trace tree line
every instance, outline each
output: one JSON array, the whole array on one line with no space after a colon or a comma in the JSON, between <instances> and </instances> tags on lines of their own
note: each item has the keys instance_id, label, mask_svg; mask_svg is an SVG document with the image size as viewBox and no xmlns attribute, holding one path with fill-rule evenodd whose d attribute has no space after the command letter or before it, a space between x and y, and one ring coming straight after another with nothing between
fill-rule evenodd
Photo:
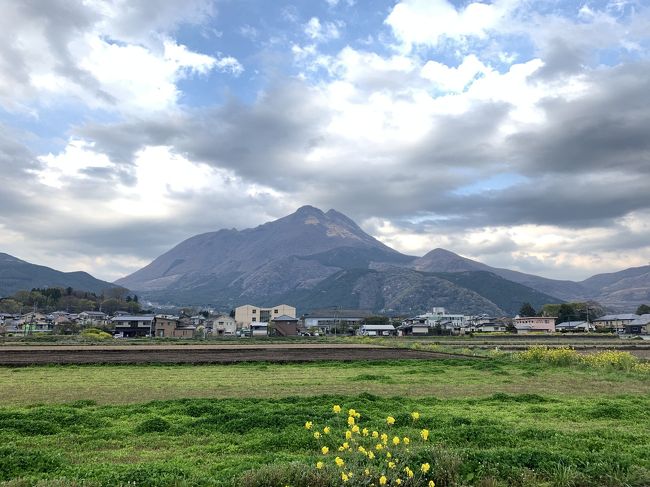
<instances>
[{"instance_id":1,"label":"tree line","mask_svg":"<svg viewBox=\"0 0 650 487\"><path fill-rule=\"evenodd\" d=\"M10 297L0 299L0 313L21 314L36 309L41 312L48 313L55 311L66 311L72 313L79 313L85 311L101 311L109 315L119 310L135 314L141 311L138 295L131 295L127 289L118 287L107 289L98 294L94 292L76 290L71 287L64 288L56 287L47 287L45 288L34 288L30 291L24 290L19 291Z\"/></svg>"}]
</instances>

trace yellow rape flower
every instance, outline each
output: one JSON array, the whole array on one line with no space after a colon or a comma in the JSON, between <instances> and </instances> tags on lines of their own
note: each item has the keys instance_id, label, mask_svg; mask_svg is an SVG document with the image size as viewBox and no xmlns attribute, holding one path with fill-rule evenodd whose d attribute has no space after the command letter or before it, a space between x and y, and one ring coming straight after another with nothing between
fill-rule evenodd
<instances>
[{"instance_id":1,"label":"yellow rape flower","mask_svg":"<svg viewBox=\"0 0 650 487\"><path fill-rule=\"evenodd\" d=\"M327 446L323 446L321 450L323 455L325 455L329 453L329 448Z\"/></svg>"},{"instance_id":2,"label":"yellow rape flower","mask_svg":"<svg viewBox=\"0 0 650 487\"><path fill-rule=\"evenodd\" d=\"M420 433L421 438L425 441L427 441L429 437L429 430L426 429L422 429Z\"/></svg>"},{"instance_id":3,"label":"yellow rape flower","mask_svg":"<svg viewBox=\"0 0 650 487\"><path fill-rule=\"evenodd\" d=\"M335 459L335 462L338 467L341 467L345 465L345 463L343 459L337 456Z\"/></svg>"},{"instance_id":4,"label":"yellow rape flower","mask_svg":"<svg viewBox=\"0 0 650 487\"><path fill-rule=\"evenodd\" d=\"M349 426L353 426L355 423L355 418L353 416L349 416L347 422Z\"/></svg>"},{"instance_id":5,"label":"yellow rape flower","mask_svg":"<svg viewBox=\"0 0 650 487\"><path fill-rule=\"evenodd\" d=\"M380 438L381 438L381 441L385 444L387 443L388 439L388 435L384 433L385 434L382 434Z\"/></svg>"},{"instance_id":6,"label":"yellow rape flower","mask_svg":"<svg viewBox=\"0 0 650 487\"><path fill-rule=\"evenodd\" d=\"M371 475L370 474L370 470L366 468L364 471L364 474L367 476Z\"/></svg>"},{"instance_id":7,"label":"yellow rape flower","mask_svg":"<svg viewBox=\"0 0 650 487\"><path fill-rule=\"evenodd\" d=\"M374 438L378 438L379 434L377 431L373 431L372 433L372 437Z\"/></svg>"},{"instance_id":8,"label":"yellow rape flower","mask_svg":"<svg viewBox=\"0 0 650 487\"><path fill-rule=\"evenodd\" d=\"M400 438L396 436L394 437L393 437L392 441L395 446L399 445L400 442Z\"/></svg>"},{"instance_id":9,"label":"yellow rape flower","mask_svg":"<svg viewBox=\"0 0 650 487\"><path fill-rule=\"evenodd\" d=\"M308 420L305 424L305 429L310 430L312 428L313 424L313 422L309 421Z\"/></svg>"},{"instance_id":10,"label":"yellow rape flower","mask_svg":"<svg viewBox=\"0 0 650 487\"><path fill-rule=\"evenodd\" d=\"M408 467L407 466L404 470L407 475L409 478L413 478L414 474L414 472Z\"/></svg>"},{"instance_id":11,"label":"yellow rape flower","mask_svg":"<svg viewBox=\"0 0 650 487\"><path fill-rule=\"evenodd\" d=\"M435 482L432 480L431 479L428 483L428 487L435 487Z\"/></svg>"},{"instance_id":12,"label":"yellow rape flower","mask_svg":"<svg viewBox=\"0 0 650 487\"><path fill-rule=\"evenodd\" d=\"M375 457L374 453L372 451L368 451L368 454L367 455L370 460L373 460Z\"/></svg>"},{"instance_id":13,"label":"yellow rape flower","mask_svg":"<svg viewBox=\"0 0 650 487\"><path fill-rule=\"evenodd\" d=\"M347 441L348 440L352 438L352 432L349 430L348 429L345 433L345 437Z\"/></svg>"},{"instance_id":14,"label":"yellow rape flower","mask_svg":"<svg viewBox=\"0 0 650 487\"><path fill-rule=\"evenodd\" d=\"M341 473L341 478L343 482L347 482L349 480L349 476L344 472Z\"/></svg>"},{"instance_id":15,"label":"yellow rape flower","mask_svg":"<svg viewBox=\"0 0 650 487\"><path fill-rule=\"evenodd\" d=\"M349 449L349 444L348 442L344 442L342 445L343 448L345 449Z\"/></svg>"},{"instance_id":16,"label":"yellow rape flower","mask_svg":"<svg viewBox=\"0 0 650 487\"><path fill-rule=\"evenodd\" d=\"M390 469L394 469L395 467L395 463L391 461L389 462L388 463L388 468Z\"/></svg>"},{"instance_id":17,"label":"yellow rape flower","mask_svg":"<svg viewBox=\"0 0 650 487\"><path fill-rule=\"evenodd\" d=\"M387 480L386 476L382 475L379 479L379 484L382 485L386 485L387 481Z\"/></svg>"},{"instance_id":18,"label":"yellow rape flower","mask_svg":"<svg viewBox=\"0 0 650 487\"><path fill-rule=\"evenodd\" d=\"M361 414L357 412L355 415L356 419L360 419L361 415Z\"/></svg>"},{"instance_id":19,"label":"yellow rape flower","mask_svg":"<svg viewBox=\"0 0 650 487\"><path fill-rule=\"evenodd\" d=\"M341 408L340 405L334 405L333 408L333 412L337 414L339 414L341 412Z\"/></svg>"},{"instance_id":20,"label":"yellow rape flower","mask_svg":"<svg viewBox=\"0 0 650 487\"><path fill-rule=\"evenodd\" d=\"M404 437L402 440L405 445L408 445L410 443L410 439L408 437Z\"/></svg>"},{"instance_id":21,"label":"yellow rape flower","mask_svg":"<svg viewBox=\"0 0 650 487\"><path fill-rule=\"evenodd\" d=\"M365 427L362 431L362 435L364 436L368 436L369 432L370 431L366 428Z\"/></svg>"},{"instance_id":22,"label":"yellow rape flower","mask_svg":"<svg viewBox=\"0 0 650 487\"><path fill-rule=\"evenodd\" d=\"M355 409L349 409L348 414L350 416L355 416L356 414L356 413Z\"/></svg>"},{"instance_id":23,"label":"yellow rape flower","mask_svg":"<svg viewBox=\"0 0 650 487\"><path fill-rule=\"evenodd\" d=\"M402 480L399 478L398 477L395 481L396 485L400 485L402 484Z\"/></svg>"},{"instance_id":24,"label":"yellow rape flower","mask_svg":"<svg viewBox=\"0 0 650 487\"><path fill-rule=\"evenodd\" d=\"M386 419L387 424L390 426L394 424L395 422L395 418L391 416L388 416Z\"/></svg>"},{"instance_id":25,"label":"yellow rape flower","mask_svg":"<svg viewBox=\"0 0 650 487\"><path fill-rule=\"evenodd\" d=\"M359 433L360 431L360 429L358 425L354 425L352 429L352 432L355 433Z\"/></svg>"},{"instance_id":26,"label":"yellow rape flower","mask_svg":"<svg viewBox=\"0 0 650 487\"><path fill-rule=\"evenodd\" d=\"M325 434L329 434L331 430L330 427L326 426L323 429L323 433Z\"/></svg>"},{"instance_id":27,"label":"yellow rape flower","mask_svg":"<svg viewBox=\"0 0 650 487\"><path fill-rule=\"evenodd\" d=\"M388 450L386 453L386 458L391 458L392 456L392 455Z\"/></svg>"},{"instance_id":28,"label":"yellow rape flower","mask_svg":"<svg viewBox=\"0 0 650 487\"><path fill-rule=\"evenodd\" d=\"M421 465L421 471L425 474L429 472L430 468L430 464L429 463L425 463Z\"/></svg>"},{"instance_id":29,"label":"yellow rape flower","mask_svg":"<svg viewBox=\"0 0 650 487\"><path fill-rule=\"evenodd\" d=\"M316 468L318 469L322 469L324 467L324 463L322 461L318 461L316 464Z\"/></svg>"},{"instance_id":30,"label":"yellow rape flower","mask_svg":"<svg viewBox=\"0 0 650 487\"><path fill-rule=\"evenodd\" d=\"M314 432L313 435L315 439L320 439L321 435L320 432Z\"/></svg>"},{"instance_id":31,"label":"yellow rape flower","mask_svg":"<svg viewBox=\"0 0 650 487\"><path fill-rule=\"evenodd\" d=\"M420 417L420 416L419 412L415 411L411 413L411 416L414 421L418 420Z\"/></svg>"},{"instance_id":32,"label":"yellow rape flower","mask_svg":"<svg viewBox=\"0 0 650 487\"><path fill-rule=\"evenodd\" d=\"M383 449L383 445L380 443L378 443L375 448L377 450L381 450Z\"/></svg>"}]
</instances>

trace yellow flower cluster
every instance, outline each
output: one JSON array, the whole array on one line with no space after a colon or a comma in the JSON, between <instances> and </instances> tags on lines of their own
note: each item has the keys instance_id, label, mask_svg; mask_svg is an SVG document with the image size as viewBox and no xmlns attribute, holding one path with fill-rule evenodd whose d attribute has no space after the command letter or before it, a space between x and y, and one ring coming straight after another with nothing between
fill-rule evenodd
<instances>
[{"instance_id":1,"label":"yellow flower cluster","mask_svg":"<svg viewBox=\"0 0 650 487\"><path fill-rule=\"evenodd\" d=\"M322 426L322 431L310 420L305 425L305 429L312 430L312 437L319 442L322 455L327 456L332 449L338 453L332 462L318 460L315 468L337 477L336 485L377 485L381 486L406 485L425 485L435 487L431 465L427 463L408 465L412 441L409 436L392 435L391 437L385 432L363 428L358 424L361 416L355 409L348 409L347 421L344 416L334 420L334 426ZM420 444L429 441L429 429L421 429L418 436ZM397 427L397 420L392 416L387 416L385 422L388 427ZM410 414L412 422L420 420L420 413L415 411ZM331 410L338 415L343 411L340 405L334 405ZM416 439L419 430L414 431Z\"/></svg>"},{"instance_id":2,"label":"yellow flower cluster","mask_svg":"<svg viewBox=\"0 0 650 487\"><path fill-rule=\"evenodd\" d=\"M571 347L562 347L534 346L525 351L514 354L514 359L527 362L543 362L555 365L566 365L579 364L594 367L610 367L623 370L650 371L650 364L642 362L636 357L628 352L616 350L606 350L593 353L581 354Z\"/></svg>"}]
</instances>

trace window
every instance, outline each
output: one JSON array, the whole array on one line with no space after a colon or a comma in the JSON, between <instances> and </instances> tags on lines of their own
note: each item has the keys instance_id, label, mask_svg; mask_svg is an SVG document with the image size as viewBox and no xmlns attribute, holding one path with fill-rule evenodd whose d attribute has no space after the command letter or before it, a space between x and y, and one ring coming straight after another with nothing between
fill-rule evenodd
<instances>
[{"instance_id":1,"label":"window","mask_svg":"<svg viewBox=\"0 0 650 487\"><path fill-rule=\"evenodd\" d=\"M278 309L275 309L274 312L276 314L278 314Z\"/></svg>"},{"instance_id":2,"label":"window","mask_svg":"<svg viewBox=\"0 0 650 487\"><path fill-rule=\"evenodd\" d=\"M252 322L256 322L256 317L253 317L252 320Z\"/></svg>"},{"instance_id":3,"label":"window","mask_svg":"<svg viewBox=\"0 0 650 487\"><path fill-rule=\"evenodd\" d=\"M255 309L253 309L252 312L252 314L256 314L257 310Z\"/></svg>"}]
</instances>

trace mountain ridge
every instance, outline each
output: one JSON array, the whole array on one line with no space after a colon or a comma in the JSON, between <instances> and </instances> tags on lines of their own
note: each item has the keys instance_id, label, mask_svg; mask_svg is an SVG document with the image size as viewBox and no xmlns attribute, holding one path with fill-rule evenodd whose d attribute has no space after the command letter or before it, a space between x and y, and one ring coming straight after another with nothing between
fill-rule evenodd
<instances>
[{"instance_id":1,"label":"mountain ridge","mask_svg":"<svg viewBox=\"0 0 650 487\"><path fill-rule=\"evenodd\" d=\"M30 263L5 253L0 253L0 297L8 297L21 290L30 290L34 288L59 287L64 288L70 287L80 290L98 293L117 286L115 284L100 280L83 271L62 272L49 267Z\"/></svg>"}]
</instances>

